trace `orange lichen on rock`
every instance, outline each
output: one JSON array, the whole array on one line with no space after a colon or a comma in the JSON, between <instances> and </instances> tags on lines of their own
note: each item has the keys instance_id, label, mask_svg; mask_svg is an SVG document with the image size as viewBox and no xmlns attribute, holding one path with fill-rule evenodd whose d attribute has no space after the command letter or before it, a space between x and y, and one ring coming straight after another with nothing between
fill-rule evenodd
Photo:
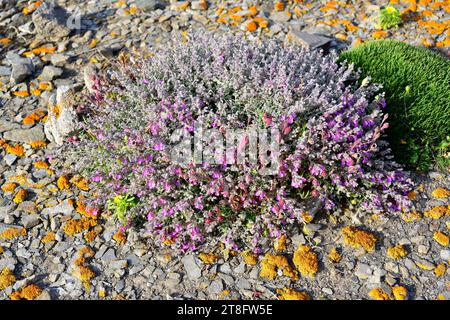
<instances>
[{"instance_id":1,"label":"orange lichen on rock","mask_svg":"<svg viewBox=\"0 0 450 320\"><path fill-rule=\"evenodd\" d=\"M41 240L41 242L45 244L51 242L55 241L56 239L56 234L53 232L48 232Z\"/></svg>"},{"instance_id":2,"label":"orange lichen on rock","mask_svg":"<svg viewBox=\"0 0 450 320\"><path fill-rule=\"evenodd\" d=\"M286 237L287 236L283 235L279 237L281 238L276 239L274 245L274 250L277 251L282 251L286 250Z\"/></svg>"},{"instance_id":3,"label":"orange lichen on rock","mask_svg":"<svg viewBox=\"0 0 450 320\"><path fill-rule=\"evenodd\" d=\"M120 245L122 245L126 243L127 238L125 233L121 231L119 231L113 235L113 239Z\"/></svg>"},{"instance_id":4,"label":"orange lichen on rock","mask_svg":"<svg viewBox=\"0 0 450 320\"><path fill-rule=\"evenodd\" d=\"M12 146L8 144L5 145L6 151L7 153L15 155L19 157L23 157L25 154L25 152L24 147L18 144L17 144L14 146Z\"/></svg>"},{"instance_id":5,"label":"orange lichen on rock","mask_svg":"<svg viewBox=\"0 0 450 320\"><path fill-rule=\"evenodd\" d=\"M45 141L32 141L31 143L30 141L30 146L34 149L39 149L44 148L48 145L47 144Z\"/></svg>"},{"instance_id":6,"label":"orange lichen on rock","mask_svg":"<svg viewBox=\"0 0 450 320\"><path fill-rule=\"evenodd\" d=\"M33 300L40 296L42 292L42 290L38 285L34 284L31 284L26 286L18 291L11 294L10 297L11 300L19 300L23 299L28 300Z\"/></svg>"},{"instance_id":7,"label":"orange lichen on rock","mask_svg":"<svg viewBox=\"0 0 450 320\"><path fill-rule=\"evenodd\" d=\"M433 238L436 242L443 246L448 246L450 242L450 237L445 234L441 232L435 232Z\"/></svg>"},{"instance_id":8,"label":"orange lichen on rock","mask_svg":"<svg viewBox=\"0 0 450 320\"><path fill-rule=\"evenodd\" d=\"M94 230L90 230L92 231L88 231L84 236L84 238L88 243L94 241L98 234L98 232Z\"/></svg>"},{"instance_id":9,"label":"orange lichen on rock","mask_svg":"<svg viewBox=\"0 0 450 320\"><path fill-rule=\"evenodd\" d=\"M7 268L4 268L0 274L0 290L4 290L6 288L12 285L16 282L16 278L11 270Z\"/></svg>"},{"instance_id":10,"label":"orange lichen on rock","mask_svg":"<svg viewBox=\"0 0 450 320\"><path fill-rule=\"evenodd\" d=\"M410 200L415 200L417 196L417 192L416 191L412 191L408 193L407 196Z\"/></svg>"},{"instance_id":11,"label":"orange lichen on rock","mask_svg":"<svg viewBox=\"0 0 450 320\"><path fill-rule=\"evenodd\" d=\"M261 262L260 276L264 278L269 278L267 279L273 280L276 278L278 269L282 270L284 276L289 277L294 280L298 280L298 276L297 271L292 268L287 258L283 256L279 255L275 255L270 253L267 253Z\"/></svg>"},{"instance_id":12,"label":"orange lichen on rock","mask_svg":"<svg viewBox=\"0 0 450 320\"><path fill-rule=\"evenodd\" d=\"M373 299L378 300L391 300L391 298L383 289L379 288L375 288L371 290L368 295Z\"/></svg>"},{"instance_id":13,"label":"orange lichen on rock","mask_svg":"<svg viewBox=\"0 0 450 320\"><path fill-rule=\"evenodd\" d=\"M365 251L370 252L374 250L376 245L377 239L373 234L363 230L357 228L352 226L347 226L342 229L342 233L344 237L344 243L351 246L356 249L363 248Z\"/></svg>"},{"instance_id":14,"label":"orange lichen on rock","mask_svg":"<svg viewBox=\"0 0 450 320\"><path fill-rule=\"evenodd\" d=\"M57 179L57 185L60 190L67 189L71 188L70 187L70 185L69 178L65 175L61 176Z\"/></svg>"},{"instance_id":15,"label":"orange lichen on rock","mask_svg":"<svg viewBox=\"0 0 450 320\"><path fill-rule=\"evenodd\" d=\"M42 117L44 117L46 113L42 111L36 111L26 116L22 121L23 124L26 125L30 125L34 124L42 119Z\"/></svg>"},{"instance_id":16,"label":"orange lichen on rock","mask_svg":"<svg viewBox=\"0 0 450 320\"><path fill-rule=\"evenodd\" d=\"M407 213L403 213L401 216L402 220L406 222L413 222L421 220L422 218L421 214L415 211L414 211Z\"/></svg>"},{"instance_id":17,"label":"orange lichen on rock","mask_svg":"<svg viewBox=\"0 0 450 320\"><path fill-rule=\"evenodd\" d=\"M200 253L199 256L198 256L201 261L206 264L213 264L217 262L218 258L219 257L215 254L211 253Z\"/></svg>"},{"instance_id":18,"label":"orange lichen on rock","mask_svg":"<svg viewBox=\"0 0 450 320\"><path fill-rule=\"evenodd\" d=\"M442 262L436 266L434 270L435 275L438 277L440 277L444 275L447 270L447 269L446 265Z\"/></svg>"},{"instance_id":19,"label":"orange lichen on rock","mask_svg":"<svg viewBox=\"0 0 450 320\"><path fill-rule=\"evenodd\" d=\"M285 6L283 2L281 1L277 1L274 6L275 11L283 11L285 8Z\"/></svg>"},{"instance_id":20,"label":"orange lichen on rock","mask_svg":"<svg viewBox=\"0 0 450 320\"><path fill-rule=\"evenodd\" d=\"M316 253L312 251L311 247L307 245L300 245L294 254L293 262L299 272L304 276L308 276L312 277L317 273L318 269L318 257Z\"/></svg>"},{"instance_id":21,"label":"orange lichen on rock","mask_svg":"<svg viewBox=\"0 0 450 320\"><path fill-rule=\"evenodd\" d=\"M328 257L333 263L339 263L341 259L342 258L340 253L338 252L337 248L334 248L329 252Z\"/></svg>"},{"instance_id":22,"label":"orange lichen on rock","mask_svg":"<svg viewBox=\"0 0 450 320\"><path fill-rule=\"evenodd\" d=\"M248 22L247 22L246 26L246 30L250 32L253 32L257 30L258 26L254 21L250 21Z\"/></svg>"},{"instance_id":23,"label":"orange lichen on rock","mask_svg":"<svg viewBox=\"0 0 450 320\"><path fill-rule=\"evenodd\" d=\"M281 289L277 289L278 298L281 300L311 300L311 298L307 293L294 290L295 289L288 288L285 288Z\"/></svg>"},{"instance_id":24,"label":"orange lichen on rock","mask_svg":"<svg viewBox=\"0 0 450 320\"><path fill-rule=\"evenodd\" d=\"M407 290L404 286L398 285L392 287L392 293L394 297L395 300L404 300L406 299L408 295L408 291Z\"/></svg>"},{"instance_id":25,"label":"orange lichen on rock","mask_svg":"<svg viewBox=\"0 0 450 320\"><path fill-rule=\"evenodd\" d=\"M43 161L35 161L37 162L33 162L35 163L33 164L35 168L40 169L47 169L49 168L49 164L47 162Z\"/></svg>"},{"instance_id":26,"label":"orange lichen on rock","mask_svg":"<svg viewBox=\"0 0 450 320\"><path fill-rule=\"evenodd\" d=\"M387 256L392 259L395 260L399 260L407 256L408 253L404 246L400 244L396 245L387 249Z\"/></svg>"},{"instance_id":27,"label":"orange lichen on rock","mask_svg":"<svg viewBox=\"0 0 450 320\"><path fill-rule=\"evenodd\" d=\"M444 188L443 188L439 187L441 188L436 188L436 189L432 191L432 196L436 198L441 199L446 198L450 196L450 191Z\"/></svg>"},{"instance_id":28,"label":"orange lichen on rock","mask_svg":"<svg viewBox=\"0 0 450 320\"><path fill-rule=\"evenodd\" d=\"M376 31L372 33L372 37L375 39L379 39L386 38L388 35L389 34L385 31Z\"/></svg>"},{"instance_id":29,"label":"orange lichen on rock","mask_svg":"<svg viewBox=\"0 0 450 320\"><path fill-rule=\"evenodd\" d=\"M5 183L4 186L3 184L1 188L4 192L8 192L10 193L14 192L17 186L17 184L12 182L10 183Z\"/></svg>"},{"instance_id":30,"label":"orange lichen on rock","mask_svg":"<svg viewBox=\"0 0 450 320\"><path fill-rule=\"evenodd\" d=\"M3 231L0 235L0 239L6 239L11 240L17 238L21 236L26 236L27 232L25 228L11 228L13 227L3 230Z\"/></svg>"},{"instance_id":31,"label":"orange lichen on rock","mask_svg":"<svg viewBox=\"0 0 450 320\"><path fill-rule=\"evenodd\" d=\"M257 255L250 251L245 251L241 253L241 255L244 261L247 265L256 265L258 261L258 259Z\"/></svg>"},{"instance_id":32,"label":"orange lichen on rock","mask_svg":"<svg viewBox=\"0 0 450 320\"><path fill-rule=\"evenodd\" d=\"M424 212L424 216L427 217L434 219L438 219L444 216L445 215L450 215L450 211L448 207L444 205L440 205L435 207L430 210Z\"/></svg>"},{"instance_id":33,"label":"orange lichen on rock","mask_svg":"<svg viewBox=\"0 0 450 320\"><path fill-rule=\"evenodd\" d=\"M89 267L85 266L86 260L86 255L90 258L95 255L94 251L88 247L84 247L79 250L77 258L74 263L75 267L74 266L73 276L79 279L83 284L86 290L89 291L90 289L90 284L91 280L95 277L95 274Z\"/></svg>"},{"instance_id":34,"label":"orange lichen on rock","mask_svg":"<svg viewBox=\"0 0 450 320\"><path fill-rule=\"evenodd\" d=\"M70 236L80 233L89 229L89 228L97 225L97 221L93 219L85 218L80 218L82 219L74 220L72 219L65 224L63 229L66 234Z\"/></svg>"},{"instance_id":35,"label":"orange lichen on rock","mask_svg":"<svg viewBox=\"0 0 450 320\"><path fill-rule=\"evenodd\" d=\"M20 189L15 196L13 200L14 203L19 204L23 202L26 198L28 194L28 192L24 189Z\"/></svg>"},{"instance_id":36,"label":"orange lichen on rock","mask_svg":"<svg viewBox=\"0 0 450 320\"><path fill-rule=\"evenodd\" d=\"M75 186L84 191L88 191L89 190L88 181L82 177L80 176L74 176L71 181Z\"/></svg>"}]
</instances>

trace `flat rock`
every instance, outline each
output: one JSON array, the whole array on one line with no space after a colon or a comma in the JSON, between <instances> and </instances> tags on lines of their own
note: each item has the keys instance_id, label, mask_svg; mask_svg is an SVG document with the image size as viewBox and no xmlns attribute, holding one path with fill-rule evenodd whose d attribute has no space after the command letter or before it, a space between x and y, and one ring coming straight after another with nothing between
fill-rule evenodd
<instances>
[{"instance_id":1,"label":"flat rock","mask_svg":"<svg viewBox=\"0 0 450 320\"><path fill-rule=\"evenodd\" d=\"M5 139L10 141L29 144L34 141L43 141L45 140L45 136L44 132L43 127L42 125L37 125L29 129L17 129L5 132L4 137Z\"/></svg>"},{"instance_id":2,"label":"flat rock","mask_svg":"<svg viewBox=\"0 0 450 320\"><path fill-rule=\"evenodd\" d=\"M195 280L201 277L201 269L196 260L194 255L187 255L181 259L182 262L185 270L189 279L191 280Z\"/></svg>"},{"instance_id":3,"label":"flat rock","mask_svg":"<svg viewBox=\"0 0 450 320\"><path fill-rule=\"evenodd\" d=\"M331 43L331 38L318 34L313 34L296 30L297 29L291 29L286 36L288 40L294 43L305 47L309 49L315 49L324 47Z\"/></svg>"}]
</instances>

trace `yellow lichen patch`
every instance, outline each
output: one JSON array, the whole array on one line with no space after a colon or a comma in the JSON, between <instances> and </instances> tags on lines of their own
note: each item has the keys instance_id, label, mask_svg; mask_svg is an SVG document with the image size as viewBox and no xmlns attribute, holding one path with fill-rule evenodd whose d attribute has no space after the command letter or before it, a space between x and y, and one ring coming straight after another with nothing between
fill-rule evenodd
<instances>
[{"instance_id":1,"label":"yellow lichen patch","mask_svg":"<svg viewBox=\"0 0 450 320\"><path fill-rule=\"evenodd\" d=\"M35 163L33 164L36 169L49 169L49 164L47 162L43 161L35 161L37 162L33 162Z\"/></svg>"},{"instance_id":2,"label":"yellow lichen patch","mask_svg":"<svg viewBox=\"0 0 450 320\"><path fill-rule=\"evenodd\" d=\"M261 263L260 277L267 278L273 280L276 278L278 269L282 270L284 276L292 278L294 280L298 280L298 276L297 271L293 269L289 263L287 258L283 256L279 255L275 255L268 252L264 257Z\"/></svg>"},{"instance_id":3,"label":"yellow lichen patch","mask_svg":"<svg viewBox=\"0 0 450 320\"><path fill-rule=\"evenodd\" d=\"M104 298L108 295L107 294L105 289L100 289L98 293L98 297L100 298Z\"/></svg>"},{"instance_id":4,"label":"yellow lichen patch","mask_svg":"<svg viewBox=\"0 0 450 320\"><path fill-rule=\"evenodd\" d=\"M3 184L1 188L4 192L8 192L10 193L14 192L17 186L17 184L12 182L10 183L5 183L4 186Z\"/></svg>"},{"instance_id":5,"label":"yellow lichen patch","mask_svg":"<svg viewBox=\"0 0 450 320\"><path fill-rule=\"evenodd\" d=\"M6 151L7 153L15 155L19 157L23 157L25 155L25 151L23 147L24 146L18 145L12 146L8 144L6 144Z\"/></svg>"},{"instance_id":6,"label":"yellow lichen patch","mask_svg":"<svg viewBox=\"0 0 450 320\"><path fill-rule=\"evenodd\" d=\"M306 293L304 292L300 292L290 288L285 288L281 289L277 289L278 298L281 300L311 300L310 296Z\"/></svg>"},{"instance_id":7,"label":"yellow lichen patch","mask_svg":"<svg viewBox=\"0 0 450 320\"><path fill-rule=\"evenodd\" d=\"M424 216L427 217L434 219L438 219L444 216L445 215L450 215L450 211L447 206L442 205L441 206L437 206L433 208L430 210L424 212Z\"/></svg>"},{"instance_id":8,"label":"yellow lichen patch","mask_svg":"<svg viewBox=\"0 0 450 320\"><path fill-rule=\"evenodd\" d=\"M406 299L408 295L408 291L407 290L404 286L398 285L392 287L392 293L394 297L395 300L404 300Z\"/></svg>"},{"instance_id":9,"label":"yellow lichen patch","mask_svg":"<svg viewBox=\"0 0 450 320\"><path fill-rule=\"evenodd\" d=\"M86 290L90 290L90 281L95 277L95 273L88 267L84 266L76 266L74 272L73 271L73 276L79 279L83 284Z\"/></svg>"},{"instance_id":10,"label":"yellow lichen patch","mask_svg":"<svg viewBox=\"0 0 450 320\"><path fill-rule=\"evenodd\" d=\"M407 256L408 253L404 246L400 244L396 245L387 249L387 256L392 259L395 260L399 260Z\"/></svg>"},{"instance_id":11,"label":"yellow lichen patch","mask_svg":"<svg viewBox=\"0 0 450 320\"><path fill-rule=\"evenodd\" d=\"M89 228L97 225L97 221L93 219L83 218L82 218L78 220L71 220L69 221L65 224L63 229L66 234L70 236L80 233L89 229Z\"/></svg>"},{"instance_id":12,"label":"yellow lichen patch","mask_svg":"<svg viewBox=\"0 0 450 320\"><path fill-rule=\"evenodd\" d=\"M444 275L447 269L446 265L442 262L439 264L438 264L434 270L435 275L438 277L440 277Z\"/></svg>"},{"instance_id":13,"label":"yellow lichen patch","mask_svg":"<svg viewBox=\"0 0 450 320\"><path fill-rule=\"evenodd\" d=\"M47 144L45 141L32 141L31 143L30 141L30 146L34 149L39 149L44 148L48 145Z\"/></svg>"},{"instance_id":14,"label":"yellow lichen patch","mask_svg":"<svg viewBox=\"0 0 450 320\"><path fill-rule=\"evenodd\" d=\"M13 94L15 96L24 98L29 96L29 92L26 90L21 90L17 91L14 91Z\"/></svg>"},{"instance_id":15,"label":"yellow lichen patch","mask_svg":"<svg viewBox=\"0 0 450 320\"><path fill-rule=\"evenodd\" d=\"M127 238L125 233L121 231L119 231L113 235L113 239L120 245L122 245L126 243Z\"/></svg>"},{"instance_id":16,"label":"yellow lichen patch","mask_svg":"<svg viewBox=\"0 0 450 320\"><path fill-rule=\"evenodd\" d=\"M55 241L56 239L56 234L53 232L48 232L41 240L41 242L45 244L51 242Z\"/></svg>"},{"instance_id":17,"label":"yellow lichen patch","mask_svg":"<svg viewBox=\"0 0 450 320\"><path fill-rule=\"evenodd\" d=\"M80 176L74 176L71 181L75 186L84 191L88 191L89 190L88 181L82 177Z\"/></svg>"},{"instance_id":18,"label":"yellow lichen patch","mask_svg":"<svg viewBox=\"0 0 450 320\"><path fill-rule=\"evenodd\" d=\"M283 235L281 237L275 240L274 247L275 251L282 251L286 250L286 237L287 236Z\"/></svg>"},{"instance_id":19,"label":"yellow lichen patch","mask_svg":"<svg viewBox=\"0 0 450 320\"><path fill-rule=\"evenodd\" d=\"M245 251L241 253L241 255L244 261L247 265L256 265L258 261L258 256L250 251Z\"/></svg>"},{"instance_id":20,"label":"yellow lichen patch","mask_svg":"<svg viewBox=\"0 0 450 320\"><path fill-rule=\"evenodd\" d=\"M7 268L4 268L0 274L0 290L3 290L8 287L12 285L16 282L16 278L11 270Z\"/></svg>"},{"instance_id":21,"label":"yellow lichen patch","mask_svg":"<svg viewBox=\"0 0 450 320\"><path fill-rule=\"evenodd\" d=\"M88 243L94 241L98 234L98 232L94 230L92 230L88 232L84 235L84 238Z\"/></svg>"},{"instance_id":22,"label":"yellow lichen patch","mask_svg":"<svg viewBox=\"0 0 450 320\"><path fill-rule=\"evenodd\" d=\"M421 220L422 218L421 214L415 211L411 212L402 214L401 218L406 222L413 222Z\"/></svg>"},{"instance_id":23,"label":"yellow lichen patch","mask_svg":"<svg viewBox=\"0 0 450 320\"><path fill-rule=\"evenodd\" d=\"M95 273L88 267L84 265L86 263L86 259L85 256L92 257L93 257L95 253L94 252L91 248L87 247L83 247L83 248L79 250L77 259L74 261L75 267L73 272L73 276L79 279L83 284L86 290L89 291L90 289L90 281L95 277Z\"/></svg>"},{"instance_id":24,"label":"yellow lichen patch","mask_svg":"<svg viewBox=\"0 0 450 320\"><path fill-rule=\"evenodd\" d=\"M435 232L433 238L433 239L441 245L444 246L448 246L450 242L450 237L445 234L441 232Z\"/></svg>"},{"instance_id":25,"label":"yellow lichen patch","mask_svg":"<svg viewBox=\"0 0 450 320\"><path fill-rule=\"evenodd\" d=\"M38 285L34 284L31 284L26 286L18 291L10 295L10 299L13 300L19 300L23 299L28 300L33 300L40 296L42 292L42 290Z\"/></svg>"},{"instance_id":26,"label":"yellow lichen patch","mask_svg":"<svg viewBox=\"0 0 450 320\"><path fill-rule=\"evenodd\" d=\"M218 258L219 257L215 254L211 253L200 253L199 256L198 256L201 261L206 264L213 264L217 262Z\"/></svg>"},{"instance_id":27,"label":"yellow lichen patch","mask_svg":"<svg viewBox=\"0 0 450 320\"><path fill-rule=\"evenodd\" d=\"M344 236L344 243L351 246L356 249L361 248L368 252L374 251L377 239L372 233L350 226L348 226L343 228L341 232Z\"/></svg>"},{"instance_id":28,"label":"yellow lichen patch","mask_svg":"<svg viewBox=\"0 0 450 320\"><path fill-rule=\"evenodd\" d=\"M69 178L65 175L61 176L57 179L57 185L60 190L67 189L71 188L70 187L70 185Z\"/></svg>"},{"instance_id":29,"label":"yellow lichen patch","mask_svg":"<svg viewBox=\"0 0 450 320\"><path fill-rule=\"evenodd\" d=\"M283 2L281 1L277 1L274 6L275 11L283 11L285 8L285 6Z\"/></svg>"},{"instance_id":30,"label":"yellow lichen patch","mask_svg":"<svg viewBox=\"0 0 450 320\"><path fill-rule=\"evenodd\" d=\"M42 117L44 117L46 113L42 111L36 111L26 116L22 121L23 124L26 125L30 125L34 124L42 119Z\"/></svg>"},{"instance_id":31,"label":"yellow lichen patch","mask_svg":"<svg viewBox=\"0 0 450 320\"><path fill-rule=\"evenodd\" d=\"M388 35L389 34L385 31L376 31L372 33L372 37L375 39L379 39L386 38Z\"/></svg>"},{"instance_id":32,"label":"yellow lichen patch","mask_svg":"<svg viewBox=\"0 0 450 320\"><path fill-rule=\"evenodd\" d=\"M15 196L13 200L14 203L19 204L23 202L26 198L28 194L28 192L24 189L20 189Z\"/></svg>"},{"instance_id":33,"label":"yellow lichen patch","mask_svg":"<svg viewBox=\"0 0 450 320\"><path fill-rule=\"evenodd\" d=\"M342 258L340 253L338 252L337 248L334 248L329 252L328 257L333 263L339 263L341 259Z\"/></svg>"},{"instance_id":34,"label":"yellow lichen patch","mask_svg":"<svg viewBox=\"0 0 450 320\"><path fill-rule=\"evenodd\" d=\"M441 188L441 187L434 190L433 189L432 196L439 199L446 198L450 196L450 191L444 188Z\"/></svg>"},{"instance_id":35,"label":"yellow lichen patch","mask_svg":"<svg viewBox=\"0 0 450 320\"><path fill-rule=\"evenodd\" d=\"M312 277L317 273L318 269L318 259L317 254L312 251L311 247L305 245L301 245L296 251L293 258L293 262L299 272L304 276L308 276Z\"/></svg>"},{"instance_id":36,"label":"yellow lichen patch","mask_svg":"<svg viewBox=\"0 0 450 320\"><path fill-rule=\"evenodd\" d=\"M376 300L391 300L390 296L380 288L375 288L371 290L368 295L373 299Z\"/></svg>"},{"instance_id":37,"label":"yellow lichen patch","mask_svg":"<svg viewBox=\"0 0 450 320\"><path fill-rule=\"evenodd\" d=\"M8 228L4 230L3 231L0 235L0 239L6 239L11 240L21 236L26 236L27 233L25 228Z\"/></svg>"}]
</instances>

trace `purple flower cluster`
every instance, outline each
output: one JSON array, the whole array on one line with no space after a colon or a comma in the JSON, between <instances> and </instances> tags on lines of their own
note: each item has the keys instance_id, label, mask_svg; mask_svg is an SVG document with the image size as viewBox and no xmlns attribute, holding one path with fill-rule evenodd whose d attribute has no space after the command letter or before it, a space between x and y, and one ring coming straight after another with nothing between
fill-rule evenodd
<instances>
[{"instance_id":1,"label":"purple flower cluster","mask_svg":"<svg viewBox=\"0 0 450 320\"><path fill-rule=\"evenodd\" d=\"M214 245L221 242L234 249L248 247L256 251L261 250L269 239L277 238L293 229L308 208L305 203L315 202L320 209L338 212L345 207L360 212L397 212L410 206L405 193L411 190L408 175L389 158L390 151L381 138L387 123L382 111L385 104L382 96L373 97L379 87L372 85L349 87L348 83L357 78L351 67L339 65L335 54L324 55L274 41L253 43L236 36L196 35L186 43L182 41L172 43L152 57L119 67L102 80L80 127L82 134L65 147L64 154L76 169L89 174L99 197L95 202L101 205L114 196L128 194L138 197L140 202L127 213L128 221L145 220L145 229L157 244L170 245L182 251L195 250L202 244ZM260 174L256 165L244 163L235 171L226 165L194 164L184 168L171 160L172 134L177 129L191 135L197 123L206 128L214 128L225 134L227 130L257 127L280 129L280 164L278 174L270 176Z\"/></svg>"}]
</instances>

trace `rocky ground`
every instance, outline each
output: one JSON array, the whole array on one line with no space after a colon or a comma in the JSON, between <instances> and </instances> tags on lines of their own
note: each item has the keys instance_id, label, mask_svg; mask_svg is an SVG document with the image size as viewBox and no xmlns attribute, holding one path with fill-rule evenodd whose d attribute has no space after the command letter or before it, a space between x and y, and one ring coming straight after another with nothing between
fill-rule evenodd
<instances>
[{"instance_id":1,"label":"rocky ground","mask_svg":"<svg viewBox=\"0 0 450 320\"><path fill-rule=\"evenodd\" d=\"M387 31L376 30L374 20L377 10L388 1L253 1L174 1L150 0L120 1L57 1L61 8L53 8L49 2L0 0L0 187L0 299L21 298L56 299L250 299L306 298L286 288L305 293L313 299L365 299L369 298L450 299L449 197L450 179L448 173L432 172L416 176L416 188L409 196L414 199L416 212L395 216L373 215L360 222L345 215L338 221L330 217L318 215L309 223L300 227L298 235L274 245L271 255L253 256L217 248L216 252L181 256L172 252L153 249L144 236L132 230L125 236L106 215L94 220L83 208L83 198L91 196L85 182L76 176L69 180L55 172L59 159L55 156L64 126L48 116L61 113L54 105L68 103L68 96L55 94L70 86L78 93L72 98L77 103L85 85L83 69L90 65L103 70L116 58L123 59L130 52L153 53L172 36L186 37L194 30L246 32L249 37L276 37L315 49L320 47L340 50L374 38L388 37L430 47L448 55L450 43L449 22L450 3L446 1L390 1L403 11L405 20L399 28ZM300 245L307 245L312 249L311 262L299 267L295 252ZM361 231L344 227L356 224ZM299 278L293 267L301 271Z\"/></svg>"}]
</instances>

